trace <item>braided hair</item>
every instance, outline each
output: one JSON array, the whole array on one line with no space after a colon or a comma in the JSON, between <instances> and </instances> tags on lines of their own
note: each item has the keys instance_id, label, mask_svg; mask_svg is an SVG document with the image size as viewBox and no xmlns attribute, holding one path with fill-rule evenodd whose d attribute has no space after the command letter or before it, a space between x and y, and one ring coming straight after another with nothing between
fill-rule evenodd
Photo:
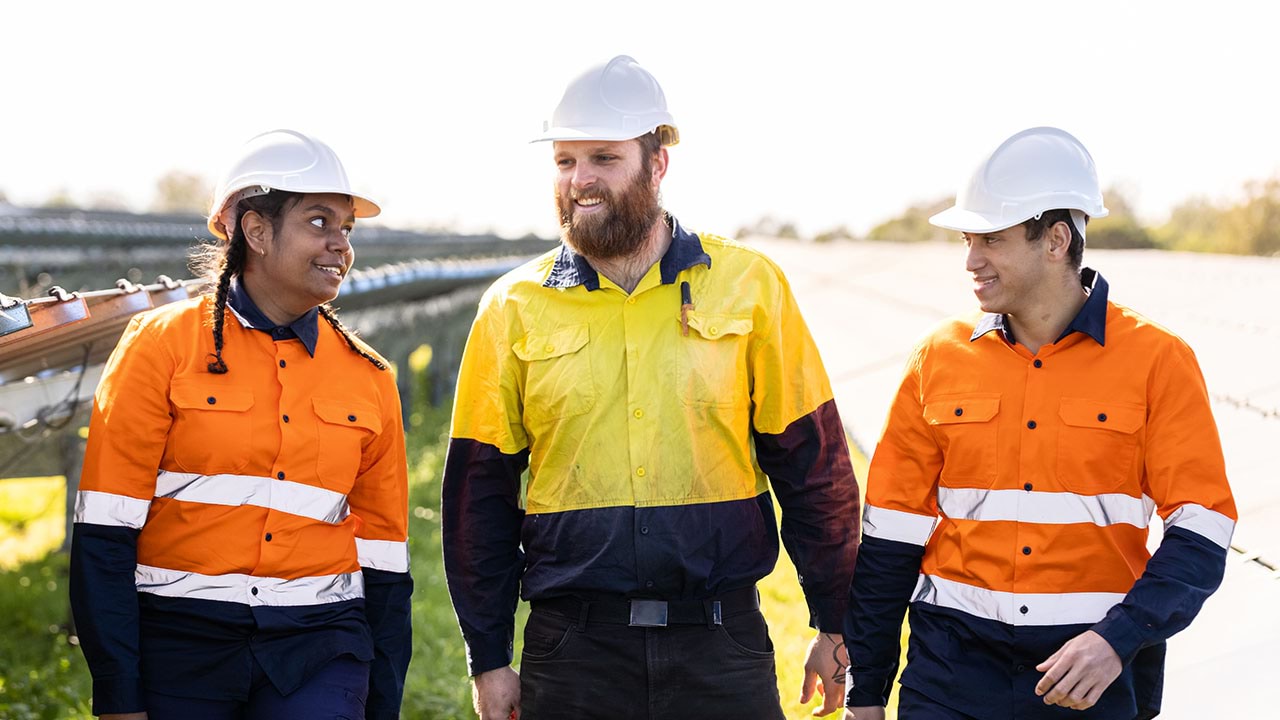
<instances>
[{"instance_id":1,"label":"braided hair","mask_svg":"<svg viewBox=\"0 0 1280 720\"><path fill-rule=\"evenodd\" d=\"M214 291L214 303L211 320L213 329L214 353L209 353L208 372L215 374L225 374L229 371L222 354L224 344L223 331L226 313L227 299L232 278L239 276L244 272L248 246L242 220L247 212L252 211L269 220L277 230L279 221L285 209L302 198L302 193L274 190L268 193L242 199L238 205L236 226L226 243L218 242L202 244L194 250L190 264L192 272L205 280L205 291ZM325 303L318 308L319 313L344 339L352 350L382 371L387 369L386 364L357 343L352 332L342 324L329 304Z\"/></svg>"}]
</instances>

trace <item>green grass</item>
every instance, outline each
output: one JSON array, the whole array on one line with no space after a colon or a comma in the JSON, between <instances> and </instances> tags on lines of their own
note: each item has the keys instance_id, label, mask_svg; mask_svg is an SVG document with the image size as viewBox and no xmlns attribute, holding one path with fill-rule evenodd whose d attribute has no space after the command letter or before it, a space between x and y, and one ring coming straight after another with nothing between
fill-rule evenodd
<instances>
[{"instance_id":1,"label":"green grass","mask_svg":"<svg viewBox=\"0 0 1280 720\"><path fill-rule=\"evenodd\" d=\"M448 406L432 408L420 402L409 427L410 503L410 549L415 586L413 601L414 651L405 691L404 718L473 719L463 644L445 585L440 542L440 482L447 443ZM66 589L66 557L53 553L0 570L0 718L22 720L53 718L89 718L90 678L81 654L68 637L69 613ZM807 612L793 567L784 552L774 573L761 584L764 609L775 642L780 695L788 719L808 718L811 708L798 705L805 649L815 632L807 627ZM39 556L60 545L63 501L62 478L42 478L22 486L9 479L0 483L1 505L14 516L0 519L0 542L13 541L13 547ZM34 536L29 531L38 525L52 517L57 533ZM519 657L519 629L528 610L523 603L519 614L516 652ZM865 478L865 461L854 458L859 479ZM13 533L15 524L24 527L24 533Z\"/></svg>"}]
</instances>

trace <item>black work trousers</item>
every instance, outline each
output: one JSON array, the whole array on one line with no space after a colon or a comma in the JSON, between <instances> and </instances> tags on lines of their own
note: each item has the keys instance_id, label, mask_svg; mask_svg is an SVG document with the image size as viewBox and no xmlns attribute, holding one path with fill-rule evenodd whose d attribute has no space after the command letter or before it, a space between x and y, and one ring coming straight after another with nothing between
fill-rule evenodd
<instances>
[{"instance_id":1,"label":"black work trousers","mask_svg":"<svg viewBox=\"0 0 1280 720\"><path fill-rule=\"evenodd\" d=\"M782 720L772 646L764 618L756 609L697 624L676 624L663 627L637 627L622 623L593 621L590 616L569 617L567 613L541 610L535 605L526 625L520 671L522 720L583 720L597 718L612 720L717 719Z\"/></svg>"}]
</instances>

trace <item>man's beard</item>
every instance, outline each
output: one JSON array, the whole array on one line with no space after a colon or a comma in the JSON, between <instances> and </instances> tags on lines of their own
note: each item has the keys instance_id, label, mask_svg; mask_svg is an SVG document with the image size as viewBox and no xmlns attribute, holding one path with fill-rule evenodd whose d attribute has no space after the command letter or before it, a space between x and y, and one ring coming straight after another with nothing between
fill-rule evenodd
<instances>
[{"instance_id":1,"label":"man's beard","mask_svg":"<svg viewBox=\"0 0 1280 720\"><path fill-rule=\"evenodd\" d=\"M563 240L576 252L591 258L606 260L629 256L637 252L646 243L650 231L662 212L658 194L648 186L650 171L643 167L618 196L604 187L590 188L564 197L557 192L556 199ZM602 198L605 205L604 212L587 215L575 213L575 198Z\"/></svg>"}]
</instances>

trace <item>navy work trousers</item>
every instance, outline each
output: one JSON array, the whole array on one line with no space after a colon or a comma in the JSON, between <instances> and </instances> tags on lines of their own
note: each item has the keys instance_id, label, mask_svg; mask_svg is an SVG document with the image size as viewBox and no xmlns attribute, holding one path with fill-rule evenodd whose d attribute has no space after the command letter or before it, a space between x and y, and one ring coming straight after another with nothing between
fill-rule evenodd
<instances>
[{"instance_id":1,"label":"navy work trousers","mask_svg":"<svg viewBox=\"0 0 1280 720\"><path fill-rule=\"evenodd\" d=\"M764 617L757 610L726 616L715 622L654 627L638 627L567 616L535 608L526 623L521 668L521 720L575 719L654 720L670 718L782 720L772 647Z\"/></svg>"},{"instance_id":2,"label":"navy work trousers","mask_svg":"<svg viewBox=\"0 0 1280 720\"><path fill-rule=\"evenodd\" d=\"M345 655L332 660L300 688L287 695L281 695L262 672L255 662L252 689L248 701L199 699L169 696L148 690L146 696L148 720L279 720L289 718L313 720L364 720L365 704L368 694L369 664Z\"/></svg>"}]
</instances>

